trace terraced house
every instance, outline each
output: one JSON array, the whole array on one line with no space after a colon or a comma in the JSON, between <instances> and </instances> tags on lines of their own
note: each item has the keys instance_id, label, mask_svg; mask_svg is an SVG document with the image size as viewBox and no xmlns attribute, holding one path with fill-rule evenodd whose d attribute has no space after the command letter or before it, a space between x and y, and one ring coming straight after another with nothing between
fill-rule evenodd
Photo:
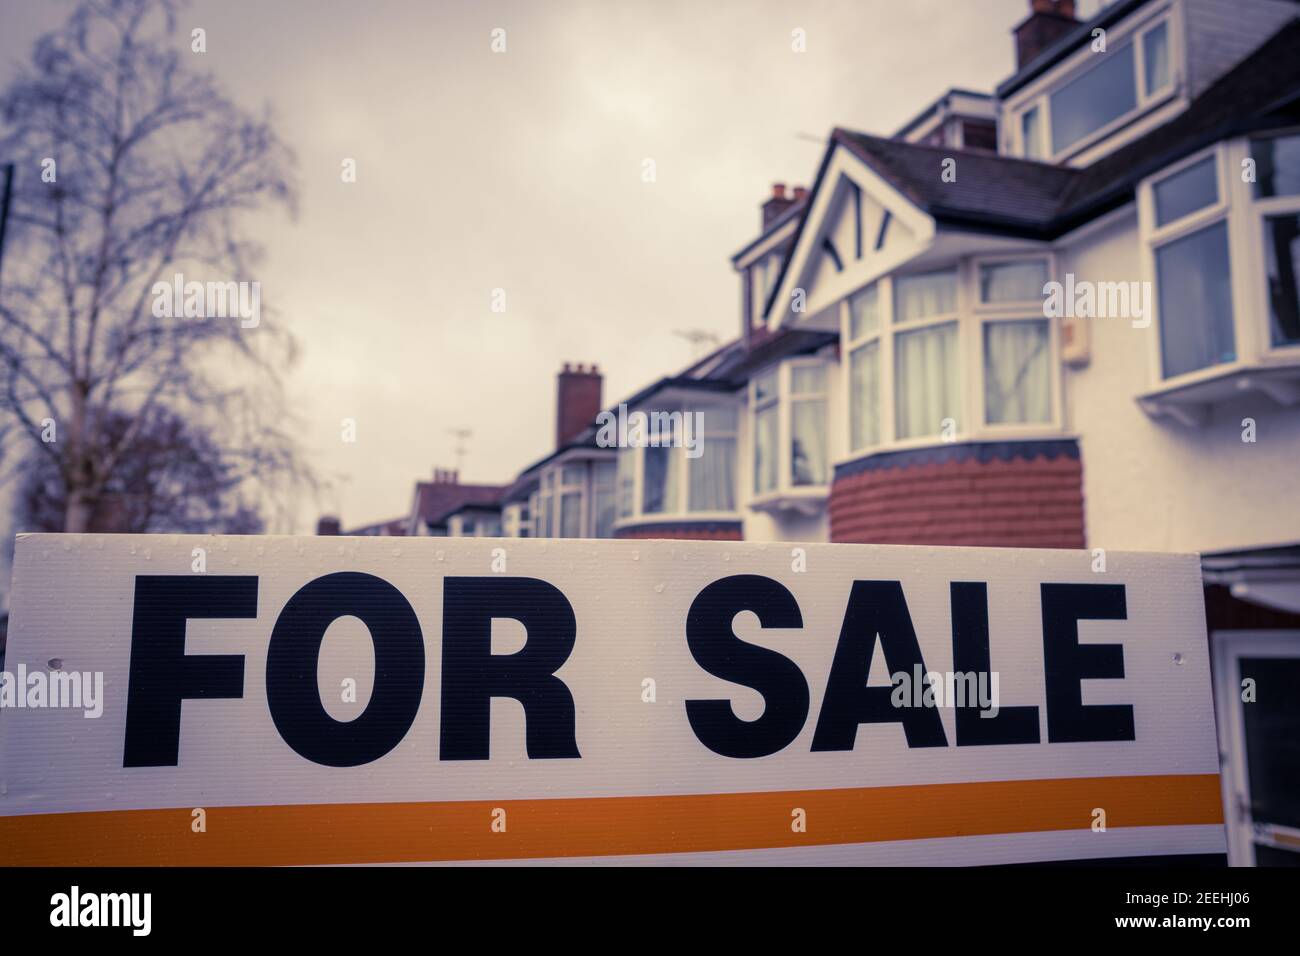
<instances>
[{"instance_id":1,"label":"terraced house","mask_svg":"<svg viewBox=\"0 0 1300 956\"><path fill-rule=\"evenodd\" d=\"M703 453L694 458L681 447L604 447L596 426L603 399L595 368L561 373L556 451L494 496L457 502L503 534L895 543L1087 549L1094 566L1110 550L1165 550L1201 552L1216 665L1233 860L1293 861L1300 842L1300 782L1285 743L1300 738L1296 704L1238 705L1234 687L1249 673L1293 687L1300 678L1300 150L1300 7L1289 0L1117 0L1081 22L1071 0L1034 0L1013 33L1016 70L992 92L952 88L892 136L836 128L808 189L773 188L757 235L731 258L739 283L739 334L713 355L622 400L627 411L701 412ZM446 532L451 512L411 517L415 532Z\"/></svg>"}]
</instances>

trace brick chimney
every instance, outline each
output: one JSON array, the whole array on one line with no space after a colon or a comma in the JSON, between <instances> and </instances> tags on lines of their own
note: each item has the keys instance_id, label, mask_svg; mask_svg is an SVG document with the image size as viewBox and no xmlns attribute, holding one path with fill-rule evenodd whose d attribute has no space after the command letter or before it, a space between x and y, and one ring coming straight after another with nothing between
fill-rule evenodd
<instances>
[{"instance_id":1,"label":"brick chimney","mask_svg":"<svg viewBox=\"0 0 1300 956\"><path fill-rule=\"evenodd\" d=\"M453 485L458 484L459 478L458 470L441 468L435 468L433 471L433 484L449 484Z\"/></svg>"},{"instance_id":2,"label":"brick chimney","mask_svg":"<svg viewBox=\"0 0 1300 956\"><path fill-rule=\"evenodd\" d=\"M1079 21L1075 19L1075 0L1030 0L1030 16L1014 28L1018 70L1023 68L1054 43L1078 25Z\"/></svg>"},{"instance_id":3,"label":"brick chimney","mask_svg":"<svg viewBox=\"0 0 1300 956\"><path fill-rule=\"evenodd\" d=\"M321 535L337 535L341 534L341 523L339 518L332 516L321 516L318 521L316 534Z\"/></svg>"},{"instance_id":4,"label":"brick chimney","mask_svg":"<svg viewBox=\"0 0 1300 956\"><path fill-rule=\"evenodd\" d=\"M590 425L602 408L602 392L603 378L595 363L588 368L582 364L572 365L566 362L557 378L556 448L562 447Z\"/></svg>"},{"instance_id":5,"label":"brick chimney","mask_svg":"<svg viewBox=\"0 0 1300 956\"><path fill-rule=\"evenodd\" d=\"M797 201L797 195L800 190L796 188L796 196L786 196L786 185L782 183L774 183L772 187L772 196L761 205L762 221L762 227L765 231L771 223Z\"/></svg>"}]
</instances>

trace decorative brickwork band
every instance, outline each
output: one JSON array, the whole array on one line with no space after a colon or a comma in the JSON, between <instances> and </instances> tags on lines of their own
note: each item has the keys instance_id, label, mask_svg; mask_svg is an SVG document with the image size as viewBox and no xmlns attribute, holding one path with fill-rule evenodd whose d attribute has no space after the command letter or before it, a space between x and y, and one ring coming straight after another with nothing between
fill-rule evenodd
<instances>
[{"instance_id":1,"label":"decorative brickwork band","mask_svg":"<svg viewBox=\"0 0 1300 956\"><path fill-rule=\"evenodd\" d=\"M837 467L830 498L831 541L836 542L1005 547L1083 548L1086 544L1082 488L1082 468L1077 441L1071 440L945 444L930 448L880 453Z\"/></svg>"}]
</instances>

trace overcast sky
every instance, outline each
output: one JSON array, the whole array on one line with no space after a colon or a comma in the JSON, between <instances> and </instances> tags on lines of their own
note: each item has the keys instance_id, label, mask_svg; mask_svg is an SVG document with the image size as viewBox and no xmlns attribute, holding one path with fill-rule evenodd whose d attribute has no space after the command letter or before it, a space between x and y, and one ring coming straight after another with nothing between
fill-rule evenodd
<instances>
[{"instance_id":1,"label":"overcast sky","mask_svg":"<svg viewBox=\"0 0 1300 956\"><path fill-rule=\"evenodd\" d=\"M299 160L300 217L258 220L257 230L269 253L259 276L264 306L295 331L304 354L290 381L316 469L336 482L321 504L351 527L406 513L414 481L455 462L453 428L472 428L461 480L502 483L553 448L555 375L563 361L597 362L605 373L606 405L691 362L696 351L673 330L702 329L726 339L738 333L739 287L728 258L756 234L759 204L775 181L809 184L833 125L889 134L951 85L989 90L1013 69L1011 28L1028 13L1028 0L839 0L835 2L607 0L293 0L199 0L182 13L179 43L198 25L207 31L207 53L194 58L247 107L270 105ZM32 40L67 16L68 3L0 0L0 80L29 57ZM341 442L342 418L357 419L358 441ZM357 183L340 181L344 157L357 160ZM507 53L491 52L491 30L506 29ZM506 313L490 311L493 288L506 289ZM790 49L794 29L806 30L806 53ZM642 162L655 160L657 183L642 182ZM308 506L296 530L313 530L316 508Z\"/></svg>"}]
</instances>

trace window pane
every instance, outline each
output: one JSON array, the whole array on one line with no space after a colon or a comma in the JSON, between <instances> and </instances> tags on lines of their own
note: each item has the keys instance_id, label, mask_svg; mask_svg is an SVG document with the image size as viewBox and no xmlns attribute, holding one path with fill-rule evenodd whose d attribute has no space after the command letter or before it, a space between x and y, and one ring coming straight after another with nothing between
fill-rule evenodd
<instances>
[{"instance_id":1,"label":"window pane","mask_svg":"<svg viewBox=\"0 0 1300 956\"><path fill-rule=\"evenodd\" d=\"M612 487L615 480L615 473L616 467L615 462L606 460L604 461L597 461L593 463L593 479L596 485L604 487Z\"/></svg>"},{"instance_id":2,"label":"window pane","mask_svg":"<svg viewBox=\"0 0 1300 956\"><path fill-rule=\"evenodd\" d=\"M984 264L980 266L980 301L986 303L1019 302L1030 302L1042 299L1048 278L1047 264L1045 260L1033 259L1031 260Z\"/></svg>"},{"instance_id":3,"label":"window pane","mask_svg":"<svg viewBox=\"0 0 1300 956\"><path fill-rule=\"evenodd\" d=\"M612 537L615 514L615 493L609 488L598 488L593 495L593 513L592 517L593 537L602 538Z\"/></svg>"},{"instance_id":4,"label":"window pane","mask_svg":"<svg viewBox=\"0 0 1300 956\"><path fill-rule=\"evenodd\" d=\"M476 526L476 534L480 537L498 537L502 536L501 520L497 517L493 516L479 519Z\"/></svg>"},{"instance_id":5,"label":"window pane","mask_svg":"<svg viewBox=\"0 0 1300 956\"><path fill-rule=\"evenodd\" d=\"M619 449L617 461L618 516L624 518L632 516L634 509L635 456L638 451L633 447L627 447Z\"/></svg>"},{"instance_id":6,"label":"window pane","mask_svg":"<svg viewBox=\"0 0 1300 956\"><path fill-rule=\"evenodd\" d=\"M704 442L700 457L688 460L689 486L689 511L731 511L735 509L735 467L736 445L735 439L713 437Z\"/></svg>"},{"instance_id":7,"label":"window pane","mask_svg":"<svg viewBox=\"0 0 1300 956\"><path fill-rule=\"evenodd\" d=\"M778 386L777 369L774 368L754 378L754 401L759 402L776 397Z\"/></svg>"},{"instance_id":8,"label":"window pane","mask_svg":"<svg viewBox=\"0 0 1300 956\"><path fill-rule=\"evenodd\" d=\"M904 439L935 435L941 431L945 418L956 418L959 401L957 330L956 322L897 335L895 342L896 416L897 438Z\"/></svg>"},{"instance_id":9,"label":"window pane","mask_svg":"<svg viewBox=\"0 0 1300 956\"><path fill-rule=\"evenodd\" d=\"M580 537L582 521L581 509L582 503L582 494L577 492L563 494L560 498L560 537L569 538Z\"/></svg>"},{"instance_id":10,"label":"window pane","mask_svg":"<svg viewBox=\"0 0 1300 956\"><path fill-rule=\"evenodd\" d=\"M1041 116L1039 109L1035 107L1021 114L1021 132L1025 158L1036 159L1042 158L1044 153L1042 141Z\"/></svg>"},{"instance_id":11,"label":"window pane","mask_svg":"<svg viewBox=\"0 0 1300 956\"><path fill-rule=\"evenodd\" d=\"M794 395L822 394L826 387L826 369L824 365L791 365L791 390Z\"/></svg>"},{"instance_id":12,"label":"window pane","mask_svg":"<svg viewBox=\"0 0 1300 956\"><path fill-rule=\"evenodd\" d=\"M1216 203L1218 199L1215 156L1211 156L1157 183L1154 188L1156 220L1158 226L1163 226L1198 210Z\"/></svg>"},{"instance_id":13,"label":"window pane","mask_svg":"<svg viewBox=\"0 0 1300 956\"><path fill-rule=\"evenodd\" d=\"M1256 163L1256 177L1255 196L1264 197L1300 194L1300 134L1260 139L1252 142L1251 151Z\"/></svg>"},{"instance_id":14,"label":"window pane","mask_svg":"<svg viewBox=\"0 0 1300 956\"><path fill-rule=\"evenodd\" d=\"M1143 39L1145 93L1150 95L1164 88L1170 82L1170 70L1167 23L1162 23L1146 33Z\"/></svg>"},{"instance_id":15,"label":"window pane","mask_svg":"<svg viewBox=\"0 0 1300 956\"><path fill-rule=\"evenodd\" d=\"M827 483L828 456L826 434L826 404L824 400L802 400L793 402L791 410L791 483L796 486L821 485Z\"/></svg>"},{"instance_id":16,"label":"window pane","mask_svg":"<svg viewBox=\"0 0 1300 956\"><path fill-rule=\"evenodd\" d=\"M561 480L562 484L567 485L582 485L584 478L584 466L580 465L568 465L563 468Z\"/></svg>"},{"instance_id":17,"label":"window pane","mask_svg":"<svg viewBox=\"0 0 1300 956\"><path fill-rule=\"evenodd\" d=\"M1165 378L1236 360L1226 222L1221 222L1159 247L1156 254L1163 373Z\"/></svg>"},{"instance_id":18,"label":"window pane","mask_svg":"<svg viewBox=\"0 0 1300 956\"><path fill-rule=\"evenodd\" d=\"M956 312L956 270L947 270L939 272L899 277L894 284L894 307L895 321L900 323L934 316L950 314Z\"/></svg>"},{"instance_id":19,"label":"window pane","mask_svg":"<svg viewBox=\"0 0 1300 956\"><path fill-rule=\"evenodd\" d=\"M850 355L850 422L852 449L855 450L876 445L880 443L880 427L879 342L871 342L853 351Z\"/></svg>"},{"instance_id":20,"label":"window pane","mask_svg":"<svg viewBox=\"0 0 1300 956\"><path fill-rule=\"evenodd\" d=\"M737 406L732 405L718 405L705 407L697 410L702 414L702 424L704 432L709 435L724 434L734 434L737 428L738 414Z\"/></svg>"},{"instance_id":21,"label":"window pane","mask_svg":"<svg viewBox=\"0 0 1300 956\"><path fill-rule=\"evenodd\" d=\"M1132 44L1126 45L1108 54L1099 54L1101 61L1051 96L1050 106L1053 152L1060 152L1136 107L1136 91Z\"/></svg>"},{"instance_id":22,"label":"window pane","mask_svg":"<svg viewBox=\"0 0 1300 956\"><path fill-rule=\"evenodd\" d=\"M878 331L880 323L878 285L873 284L850 299L850 339L855 340Z\"/></svg>"},{"instance_id":23,"label":"window pane","mask_svg":"<svg viewBox=\"0 0 1300 956\"><path fill-rule=\"evenodd\" d=\"M1265 237L1270 313L1271 345L1276 346L1300 344L1300 283L1297 278L1300 273L1300 215L1268 216L1265 221Z\"/></svg>"},{"instance_id":24,"label":"window pane","mask_svg":"<svg viewBox=\"0 0 1300 956\"><path fill-rule=\"evenodd\" d=\"M647 514L675 512L677 508L676 499L676 468L672 467L676 460L673 447L655 447L651 446L644 449L644 481L642 507L642 512Z\"/></svg>"},{"instance_id":25,"label":"window pane","mask_svg":"<svg viewBox=\"0 0 1300 956\"><path fill-rule=\"evenodd\" d=\"M537 536L546 537L552 536L552 531L550 519L550 505L551 497L550 493L544 492L538 497L537 516Z\"/></svg>"},{"instance_id":26,"label":"window pane","mask_svg":"<svg viewBox=\"0 0 1300 956\"><path fill-rule=\"evenodd\" d=\"M763 493L774 489L777 485L778 471L777 457L778 449L778 407L774 405L760 411L755 414L754 455L754 488L757 493Z\"/></svg>"},{"instance_id":27,"label":"window pane","mask_svg":"<svg viewBox=\"0 0 1300 956\"><path fill-rule=\"evenodd\" d=\"M1044 320L988 322L984 327L984 369L985 415L987 424L1030 423L1050 422L1052 414L1051 387L1050 340L1048 323Z\"/></svg>"}]
</instances>

